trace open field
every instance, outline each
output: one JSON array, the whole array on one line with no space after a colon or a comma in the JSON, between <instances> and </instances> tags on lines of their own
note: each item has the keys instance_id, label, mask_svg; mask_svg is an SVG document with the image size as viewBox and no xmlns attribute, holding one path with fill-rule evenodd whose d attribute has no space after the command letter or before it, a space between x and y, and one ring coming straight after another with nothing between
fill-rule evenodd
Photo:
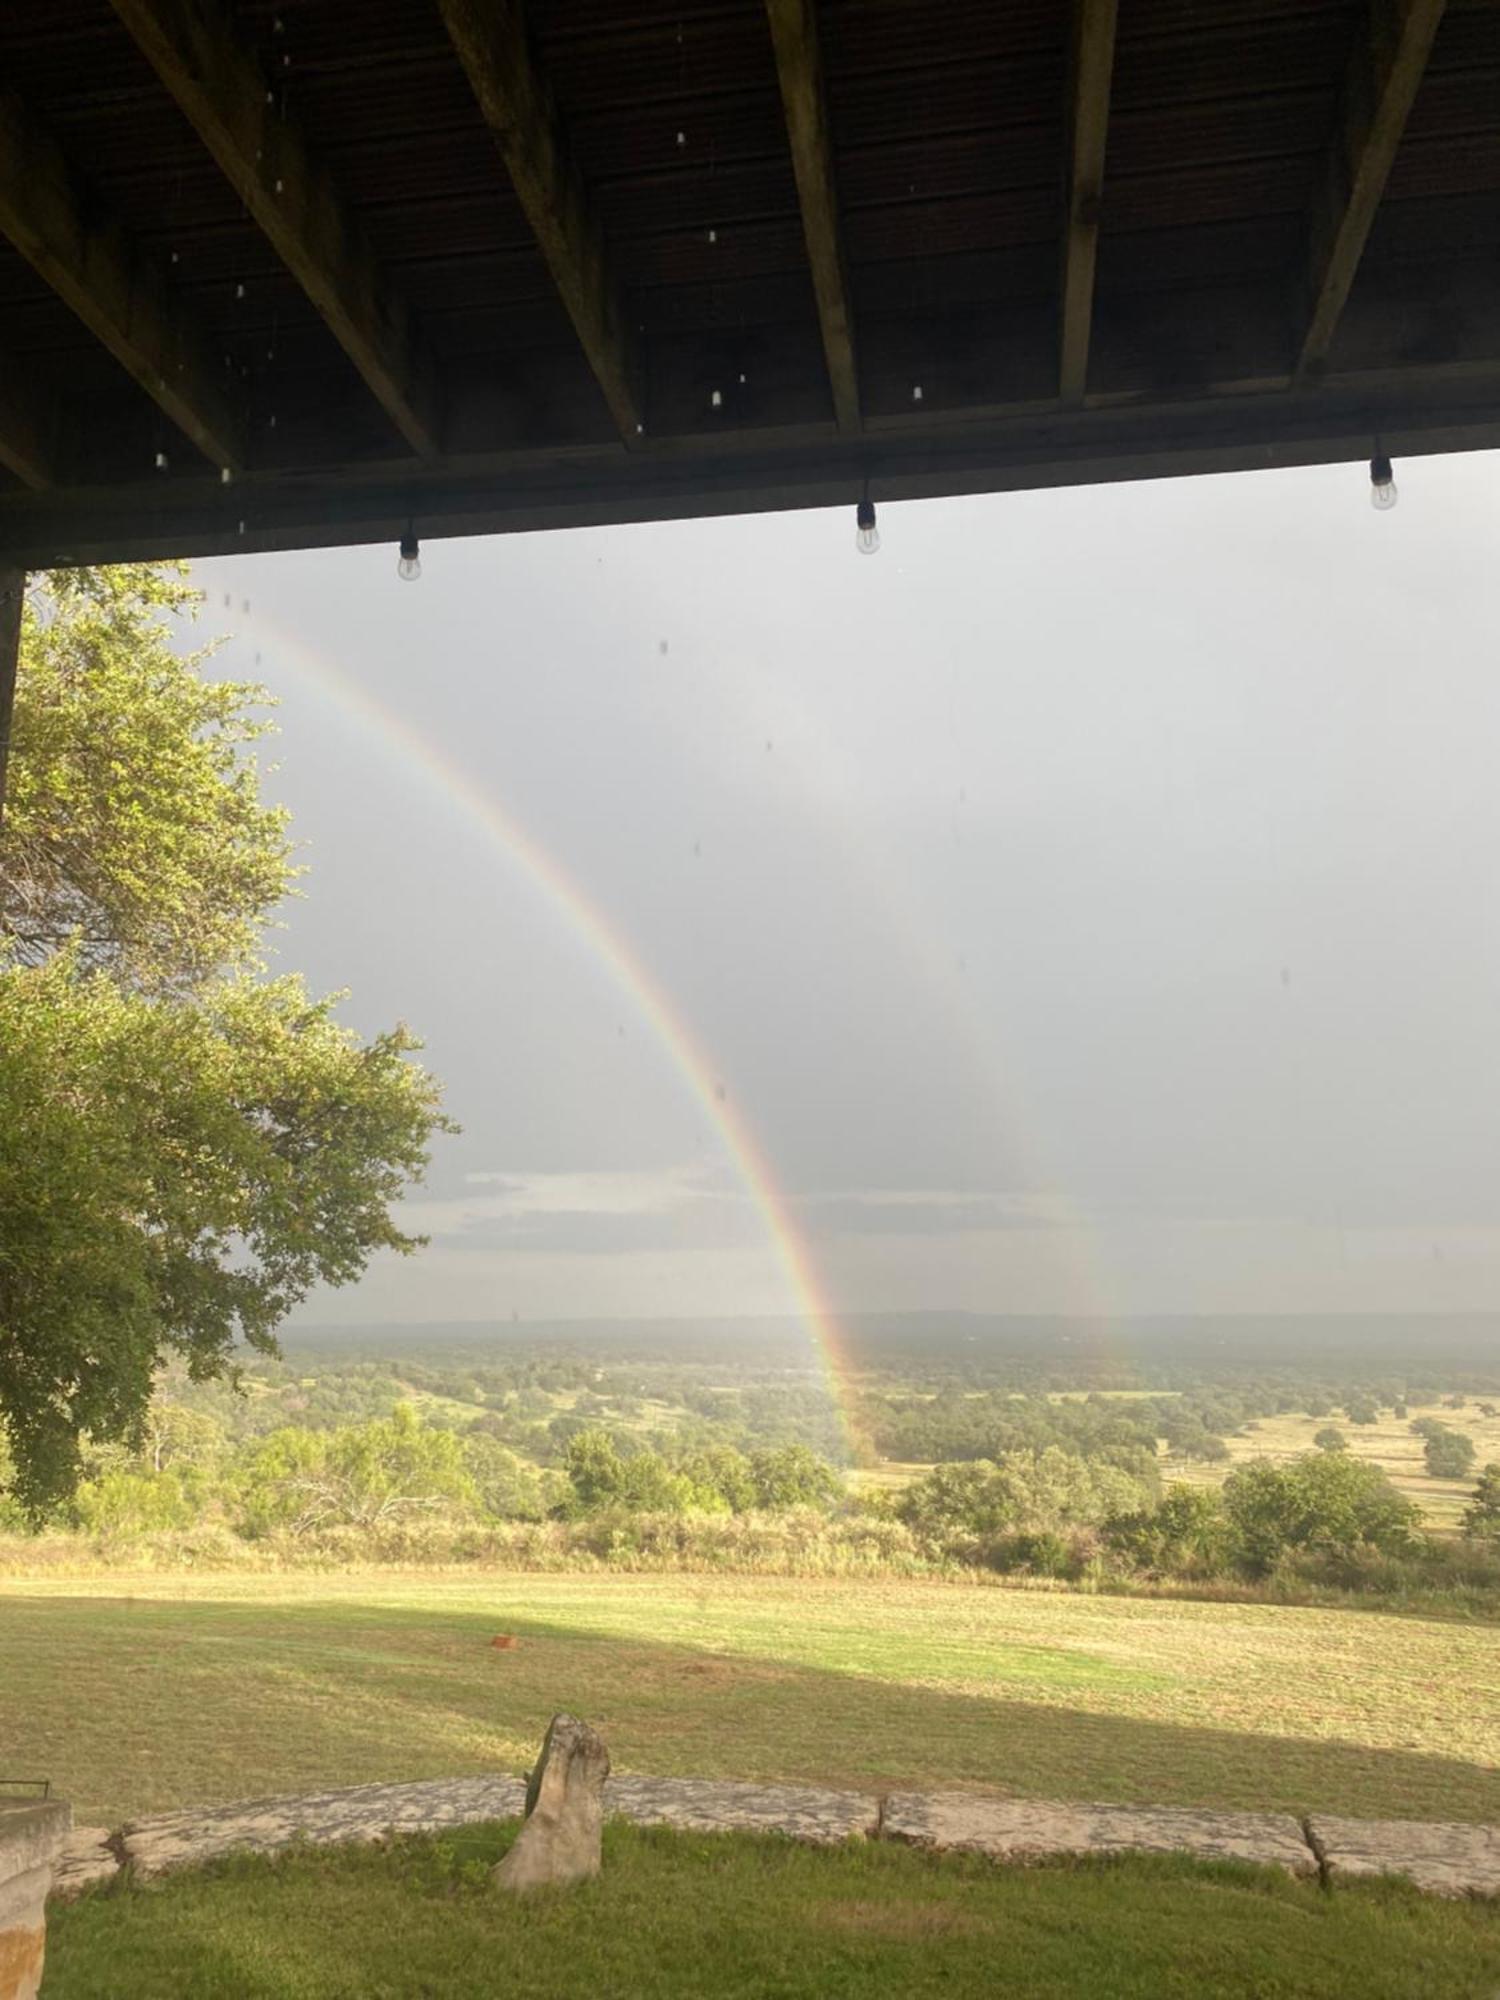
<instances>
[{"instance_id":1,"label":"open field","mask_svg":"<svg viewBox=\"0 0 1500 2000\"><path fill-rule=\"evenodd\" d=\"M1434 1530L1455 1532L1473 1490L1474 1476L1458 1481L1433 1478L1426 1472L1423 1457L1425 1440L1411 1433L1410 1422L1419 1417L1436 1417L1473 1440L1477 1450L1476 1469L1491 1461L1500 1461L1500 1416L1483 1416L1478 1401L1470 1401L1462 1410L1433 1406L1413 1409L1409 1418L1396 1418L1385 1408L1373 1425L1353 1425L1341 1411L1322 1419L1290 1414L1265 1417L1246 1435L1229 1437L1230 1462L1211 1465L1172 1459L1163 1460L1163 1477L1198 1484L1218 1484L1235 1465L1260 1456L1283 1462L1312 1450L1315 1433L1331 1423L1344 1434L1351 1454L1377 1463L1386 1469L1398 1489L1422 1508L1426 1525Z\"/></svg>"},{"instance_id":2,"label":"open field","mask_svg":"<svg viewBox=\"0 0 1500 2000\"><path fill-rule=\"evenodd\" d=\"M183 1992L202 2000L404 2000L412 1994L483 1997L515 1990L545 2000L649 1994L663 2000L735 2000L993 1994L1024 2000L1244 2000L1339 2000L1353 1992L1368 2000L1487 2000L1500 1980L1500 1936L1491 1911L1382 1884L1323 1889L1265 1871L1142 1859L1105 1865L1006 1870L969 1857L934 1857L880 1845L818 1852L763 1838L656 1834L616 1826L606 1832L604 1875L578 1892L519 1904L488 1889L486 1873L513 1836L508 1829L475 1829L437 1841L229 1862L149 1888L91 1897L53 1913L48 1945L47 2000L148 2000Z\"/></svg>"},{"instance_id":3,"label":"open field","mask_svg":"<svg viewBox=\"0 0 1500 2000\"><path fill-rule=\"evenodd\" d=\"M7 1580L0 1588L0 1771L49 1776L85 1820L109 1822L171 1805L366 1781L527 1769L550 1713L572 1708L603 1728L619 1771L819 1780L870 1790L922 1784L1066 1797L1329 1811L1360 1815L1500 1820L1500 1644L1495 1627L1337 1609L1098 1597L950 1583L641 1576L446 1573ZM519 1636L516 1650L491 1649L497 1631Z\"/></svg>"}]
</instances>

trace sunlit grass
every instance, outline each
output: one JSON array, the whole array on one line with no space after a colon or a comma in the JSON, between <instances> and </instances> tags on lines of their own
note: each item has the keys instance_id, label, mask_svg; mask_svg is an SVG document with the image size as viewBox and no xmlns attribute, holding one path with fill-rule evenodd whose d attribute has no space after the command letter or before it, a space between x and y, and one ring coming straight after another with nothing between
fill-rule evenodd
<instances>
[{"instance_id":1,"label":"sunlit grass","mask_svg":"<svg viewBox=\"0 0 1500 2000\"><path fill-rule=\"evenodd\" d=\"M0 1767L46 1773L86 1820L108 1821L175 1804L367 1781L527 1769L550 1713L572 1708L604 1729L618 1770L831 1782L873 1791L904 1786L963 1787L1033 1795L1445 1818L1500 1819L1500 1642L1493 1628L1339 1609L1100 1597L944 1583L647 1575L488 1574L465 1571L14 1580L0 1586ZM489 1646L499 1631L520 1638L513 1651Z\"/></svg>"}]
</instances>

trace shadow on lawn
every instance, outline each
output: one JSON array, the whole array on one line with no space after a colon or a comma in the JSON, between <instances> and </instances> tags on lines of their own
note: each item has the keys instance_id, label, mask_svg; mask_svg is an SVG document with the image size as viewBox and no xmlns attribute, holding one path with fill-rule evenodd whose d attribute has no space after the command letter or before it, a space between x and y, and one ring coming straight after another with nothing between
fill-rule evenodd
<instances>
[{"instance_id":1,"label":"shadow on lawn","mask_svg":"<svg viewBox=\"0 0 1500 2000\"><path fill-rule=\"evenodd\" d=\"M491 1649L496 1614L444 1607L44 1597L0 1600L0 1662L9 1690L0 1719L0 1764L48 1766L58 1790L113 1820L164 1806L375 1781L524 1769L553 1711L583 1713L606 1733L617 1771L830 1783L865 1790L954 1787L1056 1797L1399 1817L1500 1820L1500 1772L1458 1758L1324 1741L1213 1728L941 1688L687 1645L656 1643L520 1617L512 1596L507 1626L520 1640L514 1651Z\"/></svg>"}]
</instances>

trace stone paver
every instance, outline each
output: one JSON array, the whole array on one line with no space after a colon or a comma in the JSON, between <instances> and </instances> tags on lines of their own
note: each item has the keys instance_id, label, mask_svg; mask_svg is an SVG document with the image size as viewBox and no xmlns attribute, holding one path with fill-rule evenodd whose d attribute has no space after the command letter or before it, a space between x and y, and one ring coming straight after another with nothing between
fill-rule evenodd
<instances>
[{"instance_id":1,"label":"stone paver","mask_svg":"<svg viewBox=\"0 0 1500 2000\"><path fill-rule=\"evenodd\" d=\"M1296 1874L1314 1874L1321 1862L1331 1878L1382 1873L1403 1874L1431 1893L1500 1895L1500 1828L1316 1817L1310 1822L1313 1845L1291 1815L988 1798L956 1793L896 1793L880 1804L866 1794L804 1786L613 1776L605 1787L605 1812L635 1824L691 1831L775 1832L822 1845L875 1834L933 1848L979 1852L1019 1864L1052 1856L1152 1852L1276 1865ZM55 1876L54 1893L66 1895L115 1872L118 1852L144 1877L234 1851L274 1852L302 1840L318 1845L375 1840L388 1832L424 1832L522 1816L526 1787L521 1779L494 1777L364 1786L163 1814L137 1821L111 1842L100 1829L81 1829L70 1839Z\"/></svg>"},{"instance_id":2,"label":"stone paver","mask_svg":"<svg viewBox=\"0 0 1500 2000\"><path fill-rule=\"evenodd\" d=\"M124 1857L140 1876L153 1876L179 1866L195 1865L230 1851L273 1852L299 1841L320 1845L377 1840L387 1833L430 1832L477 1822L520 1817L526 1790L520 1779L495 1777L361 1786L298 1797L275 1797L211 1808L173 1812L137 1821L123 1829Z\"/></svg>"},{"instance_id":3,"label":"stone paver","mask_svg":"<svg viewBox=\"0 0 1500 2000\"><path fill-rule=\"evenodd\" d=\"M1350 1876L1393 1874L1405 1876L1430 1893L1445 1895L1500 1895L1500 1828L1471 1824L1357 1820L1317 1814L1309 1819L1309 1831L1331 1881Z\"/></svg>"},{"instance_id":4,"label":"stone paver","mask_svg":"<svg viewBox=\"0 0 1500 2000\"><path fill-rule=\"evenodd\" d=\"M1299 1874L1316 1872L1317 1865L1299 1824L1291 1815L978 1798L966 1795L900 1793L887 1799L882 1831L889 1837L937 1848L982 1852L1000 1860L1023 1862L1050 1856L1140 1851L1273 1864Z\"/></svg>"},{"instance_id":5,"label":"stone paver","mask_svg":"<svg viewBox=\"0 0 1500 2000\"><path fill-rule=\"evenodd\" d=\"M878 1818L878 1801L863 1794L796 1786L687 1779L612 1778L606 1789L606 1811L640 1825L663 1826L692 1831L731 1831L780 1832L798 1840L820 1844L835 1843L857 1835L874 1834Z\"/></svg>"},{"instance_id":6,"label":"stone paver","mask_svg":"<svg viewBox=\"0 0 1500 2000\"><path fill-rule=\"evenodd\" d=\"M74 1828L53 1867L50 1896L57 1899L68 1899L99 1882L111 1879L118 1873L121 1865L118 1855L110 1844L109 1829L101 1827Z\"/></svg>"}]
</instances>

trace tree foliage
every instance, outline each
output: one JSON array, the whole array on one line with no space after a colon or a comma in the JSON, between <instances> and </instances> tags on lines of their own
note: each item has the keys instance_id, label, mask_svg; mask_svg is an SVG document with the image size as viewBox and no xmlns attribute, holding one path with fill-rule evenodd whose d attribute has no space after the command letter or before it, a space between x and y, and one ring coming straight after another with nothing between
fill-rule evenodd
<instances>
[{"instance_id":1,"label":"tree foliage","mask_svg":"<svg viewBox=\"0 0 1500 2000\"><path fill-rule=\"evenodd\" d=\"M1491 1462L1481 1469L1471 1501L1463 1514L1462 1531L1465 1537L1472 1540L1500 1542L1500 1463Z\"/></svg>"},{"instance_id":2,"label":"tree foliage","mask_svg":"<svg viewBox=\"0 0 1500 2000\"><path fill-rule=\"evenodd\" d=\"M1435 1478L1458 1479L1465 1477L1473 1467L1477 1455L1474 1443L1467 1435L1452 1430L1443 1429L1428 1437L1424 1449L1424 1458L1428 1473Z\"/></svg>"},{"instance_id":3,"label":"tree foliage","mask_svg":"<svg viewBox=\"0 0 1500 2000\"><path fill-rule=\"evenodd\" d=\"M1348 1557L1363 1548L1395 1553L1409 1548L1421 1511L1402 1498L1382 1468L1344 1453L1313 1452L1284 1465L1261 1459L1236 1468L1224 1481L1223 1506L1234 1534L1238 1559L1251 1574L1265 1573L1284 1552L1304 1551Z\"/></svg>"},{"instance_id":4,"label":"tree foliage","mask_svg":"<svg viewBox=\"0 0 1500 2000\"><path fill-rule=\"evenodd\" d=\"M409 1405L399 1406L388 1418L320 1433L291 1427L270 1434L250 1455L243 1474L242 1519L252 1535L280 1529L299 1537L337 1526L371 1530L418 1514L471 1507L478 1501L460 1441L453 1433L423 1424Z\"/></svg>"},{"instance_id":5,"label":"tree foliage","mask_svg":"<svg viewBox=\"0 0 1500 2000\"><path fill-rule=\"evenodd\" d=\"M156 1363L166 1350L182 1353L198 1377L223 1369L238 1338L265 1351L281 1318L318 1283L349 1283L376 1249L412 1250L390 1211L405 1182L420 1175L436 1113L436 1086L406 1058L412 1042L399 1030L363 1046L294 980L213 985L167 1005L63 954L45 966L0 970L0 1397L17 1462L17 1489L29 1505L42 1506L76 1480L80 1432L107 1439L132 1434L144 1419Z\"/></svg>"},{"instance_id":6,"label":"tree foliage","mask_svg":"<svg viewBox=\"0 0 1500 2000\"><path fill-rule=\"evenodd\" d=\"M244 752L270 729L264 689L203 676L206 650L186 657L172 647L172 623L189 617L199 600L181 572L169 569L105 568L57 572L29 596L24 613L3 841L0 845L0 927L21 962L38 964L73 938L86 964L107 967L141 987L176 989L253 960L262 928L294 878L285 812L260 801L256 765Z\"/></svg>"},{"instance_id":7,"label":"tree foliage","mask_svg":"<svg viewBox=\"0 0 1500 2000\"><path fill-rule=\"evenodd\" d=\"M0 1406L20 1502L37 1514L76 1486L82 1436L108 1441L140 1434L160 1359L176 1351L197 1379L225 1369L237 1340L267 1352L279 1321L316 1285L352 1282L374 1251L415 1248L390 1213L404 1186L423 1174L431 1133L444 1125L435 1084L408 1056L417 1045L401 1027L363 1044L294 978L262 979L253 957L259 930L292 878L284 814L261 803L251 745L266 726L252 715L260 690L207 680L173 650L166 621L194 601L179 573L114 569L60 575L25 609L12 790L0 858Z\"/></svg>"}]
</instances>

